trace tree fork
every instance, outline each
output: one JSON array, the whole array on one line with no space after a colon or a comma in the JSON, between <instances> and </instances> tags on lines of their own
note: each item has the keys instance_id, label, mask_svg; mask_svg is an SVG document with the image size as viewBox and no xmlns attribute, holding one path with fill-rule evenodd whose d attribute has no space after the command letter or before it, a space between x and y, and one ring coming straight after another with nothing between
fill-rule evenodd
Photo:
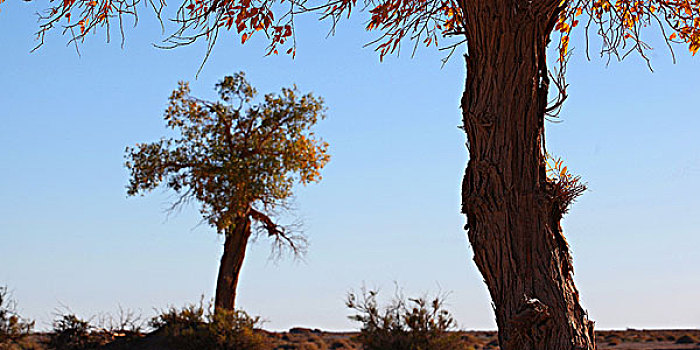
<instances>
[{"instance_id":1,"label":"tree fork","mask_svg":"<svg viewBox=\"0 0 700 350\"><path fill-rule=\"evenodd\" d=\"M546 59L546 46L562 5L559 0L530 1L494 0L465 0L460 3L466 18L467 56L467 82L462 100L463 124L470 156L464 178L462 191L463 201L462 211L468 218L468 236L474 251L474 260L485 280L494 303L501 350L595 350L593 326L579 302L578 292L574 284L571 256L560 226L562 211L553 193L551 183L546 177L544 142L544 123L548 86Z\"/></svg>"},{"instance_id":2,"label":"tree fork","mask_svg":"<svg viewBox=\"0 0 700 350\"><path fill-rule=\"evenodd\" d=\"M251 233L251 220L247 215L242 218L237 219L231 229L227 229L225 235L224 251L221 259L216 289L215 304L215 311L224 310L234 310L235 306L236 291L239 277L243 261L245 256L247 244Z\"/></svg>"}]
</instances>

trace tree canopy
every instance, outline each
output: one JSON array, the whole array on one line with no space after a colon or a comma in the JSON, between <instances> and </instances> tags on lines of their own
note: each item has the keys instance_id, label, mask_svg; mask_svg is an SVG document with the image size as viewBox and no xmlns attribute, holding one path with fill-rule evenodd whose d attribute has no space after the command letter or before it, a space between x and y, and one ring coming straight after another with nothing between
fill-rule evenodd
<instances>
[{"instance_id":1,"label":"tree canopy","mask_svg":"<svg viewBox=\"0 0 700 350\"><path fill-rule=\"evenodd\" d=\"M324 116L323 100L310 94L300 95L296 88L285 88L278 94L266 94L261 102L255 104L256 90L246 81L243 72L227 77L216 85L220 101L212 102L192 97L187 83L181 82L171 96L164 118L169 128L179 133L179 137L141 144L126 149L126 165L132 174L127 189L129 195L148 192L161 185L173 190L179 195L173 207L194 199L201 205L200 211L206 221L221 233L232 227L240 217L249 216L280 244L289 243L296 249L293 235L272 221L267 214L279 207L286 207L295 182L305 184L321 180L320 171L329 160L328 146L309 129Z\"/></svg>"},{"instance_id":2,"label":"tree canopy","mask_svg":"<svg viewBox=\"0 0 700 350\"><path fill-rule=\"evenodd\" d=\"M469 40L466 30L473 20L464 15L472 0L365 0L358 4L357 0L325 0L314 2L303 0L183 0L177 2L177 9L172 20L178 25L169 34L164 43L165 48L189 44L200 39L206 40L210 51L216 42L221 30L232 31L239 35L243 43L262 32L269 42L268 54L283 52L295 55L295 15L308 12L316 13L320 18L330 20L333 26L357 7L368 11L371 16L366 25L366 30L377 30L382 33L373 43L382 57L399 49L404 38L409 38L415 42L414 50L419 44L438 46L439 38L463 34ZM582 23L588 38L590 31L601 36L603 43L602 52L622 58L633 50L643 54L650 47L643 39L644 28L655 26L660 29L666 43L686 44L691 53L695 54L700 48L700 0L562 0L559 4L558 18L554 25L559 35L560 60L567 55L571 30ZM130 15L138 21L139 5L150 8L160 20L167 3L161 0L50 0L46 12L40 15L40 26L37 32L38 39L43 43L45 34L53 28L59 27L74 40L84 40L85 35L100 28L106 28L108 39L111 27L116 26L124 36L124 19Z\"/></svg>"}]
</instances>

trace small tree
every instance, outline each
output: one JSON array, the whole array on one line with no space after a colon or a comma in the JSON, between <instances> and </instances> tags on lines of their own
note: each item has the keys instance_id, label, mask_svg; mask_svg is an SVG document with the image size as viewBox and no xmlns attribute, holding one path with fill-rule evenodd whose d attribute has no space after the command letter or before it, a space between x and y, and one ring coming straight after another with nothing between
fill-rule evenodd
<instances>
[{"instance_id":1,"label":"small tree","mask_svg":"<svg viewBox=\"0 0 700 350\"><path fill-rule=\"evenodd\" d=\"M171 138L126 149L126 167L131 171L128 196L150 191L162 185L175 191L179 196L172 208L194 199L201 204L200 211L206 221L226 238L218 276L215 301L216 310L234 308L237 283L247 244L254 228L272 238L276 249L287 247L295 254L302 253L305 247L303 236L295 234L287 227L277 224L271 217L275 209L286 208L295 182L305 184L321 180L320 171L329 160L326 144L309 130L324 114L323 100L310 94L300 95L295 87L282 89L280 94L266 94L262 103L252 104L257 91L246 81L243 72L225 78L216 85L220 101L212 102L192 97L187 83L181 82L171 96L164 118L169 128L179 132L180 138Z\"/></svg>"}]
</instances>

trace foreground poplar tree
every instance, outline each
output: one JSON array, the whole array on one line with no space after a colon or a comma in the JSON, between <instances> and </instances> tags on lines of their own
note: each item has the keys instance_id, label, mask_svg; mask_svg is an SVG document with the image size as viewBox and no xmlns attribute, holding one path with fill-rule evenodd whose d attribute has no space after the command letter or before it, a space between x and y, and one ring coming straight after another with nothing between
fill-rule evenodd
<instances>
[{"instance_id":1,"label":"foreground poplar tree","mask_svg":"<svg viewBox=\"0 0 700 350\"><path fill-rule=\"evenodd\" d=\"M134 195L163 186L177 192L178 198L173 207L194 200L200 204L200 211L206 221L225 237L224 250L218 274L215 301L215 309L234 309L237 283L249 239L255 228L273 239L275 248L289 247L294 253L301 253L305 242L301 236L272 220L272 214L286 206L295 182L306 184L321 180L320 171L328 161L327 144L315 136L311 129L318 120L324 117L322 100L310 94L300 95L296 89L282 89L281 94L266 94L262 103L253 104L257 92L245 79L243 73L225 77L216 87L221 101L211 102L192 97L187 83L180 83L178 89L173 92L164 118L169 128L179 133L179 137L166 139L126 149L126 166L131 173L127 194Z\"/></svg>"},{"instance_id":2,"label":"foreground poplar tree","mask_svg":"<svg viewBox=\"0 0 700 350\"><path fill-rule=\"evenodd\" d=\"M468 218L468 236L474 251L474 259L485 280L494 304L501 348L505 350L525 350L594 349L593 325L580 305L578 292L574 284L572 260L559 223L568 206L584 188L564 168L549 177L544 139L545 118L558 110L566 96L564 76L570 33L578 24L602 38L602 53L619 57L635 51L645 57L646 44L639 37L645 28L654 26L667 43L686 44L693 54L700 48L700 0L367 0L358 5L356 0L180 0L173 20L180 25L165 41L172 46L186 45L199 39L207 40L211 50L221 30L235 30L244 42L253 35L265 34L270 40L269 53L286 52L294 55L293 37L295 13L312 12L332 21L333 27L357 6L371 14L367 29L382 31L375 45L381 56L395 51L404 39L435 46L439 40L448 35L458 40L451 48L466 46L466 84L462 102L462 126L466 134L469 160L462 186L462 211ZM96 28L121 23L122 16L134 14L139 3L148 3L160 17L164 3L151 0L63 0L52 2L40 25L39 38L43 43L44 33L60 24L79 41ZM548 70L546 53L551 39L558 34L558 69ZM554 101L547 101L550 85L556 86L559 97Z\"/></svg>"}]
</instances>

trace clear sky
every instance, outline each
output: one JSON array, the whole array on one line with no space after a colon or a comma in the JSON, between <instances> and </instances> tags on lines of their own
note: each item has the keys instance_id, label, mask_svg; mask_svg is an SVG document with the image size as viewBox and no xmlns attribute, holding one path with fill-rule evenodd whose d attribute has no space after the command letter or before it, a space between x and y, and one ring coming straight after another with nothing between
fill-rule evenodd
<instances>
[{"instance_id":1,"label":"clear sky","mask_svg":"<svg viewBox=\"0 0 700 350\"><path fill-rule=\"evenodd\" d=\"M318 125L318 132L331 146L332 159L320 184L297 188L296 206L312 245L304 260L269 261L269 244L263 237L250 247L240 280L238 306L269 321L265 327L276 331L299 325L336 330L357 329L344 305L346 294L363 286L377 287L389 298L397 282L408 296L449 292L448 305L463 329L495 329L488 293L473 263L460 212L460 181L468 158L460 125L459 101L465 81L464 60L457 54L441 69L442 51L423 49L412 59L409 54L388 57L380 64L377 53L362 46L375 36L362 31L363 15L341 23L335 36L326 38L328 24L309 18L299 23L297 56L264 57L265 42L255 37L242 47L237 36L221 39L197 80L195 76L205 50L200 44L174 50L161 50L151 46L164 36L144 6L138 28L127 30L124 49L116 39L107 45L102 34L91 36L77 54L55 30L47 39L47 44L33 54L36 14L46 3L13 1L0 4L0 283L10 287L22 313L38 321L38 328L49 328L54 310L64 304L83 317L116 310L119 305L153 316L153 309L193 302L213 294L222 241L211 228L201 224L195 206L174 215L165 215L171 195L159 190L145 197L126 198L127 172L123 166L125 146L156 140L166 133L162 117L168 96L180 79L190 81L194 95L213 98L213 85L224 75L243 70L262 94L293 83L326 99L329 117ZM548 148L588 183L590 188L572 208L563 225L574 255L577 282L583 303L599 328L700 327L700 233L700 120L698 114L699 62L679 47L675 66L663 45L652 40L653 74L637 56L608 66L594 54L586 61L580 31L574 41L577 47L569 68L570 95L558 124L547 123Z\"/></svg>"}]
</instances>

